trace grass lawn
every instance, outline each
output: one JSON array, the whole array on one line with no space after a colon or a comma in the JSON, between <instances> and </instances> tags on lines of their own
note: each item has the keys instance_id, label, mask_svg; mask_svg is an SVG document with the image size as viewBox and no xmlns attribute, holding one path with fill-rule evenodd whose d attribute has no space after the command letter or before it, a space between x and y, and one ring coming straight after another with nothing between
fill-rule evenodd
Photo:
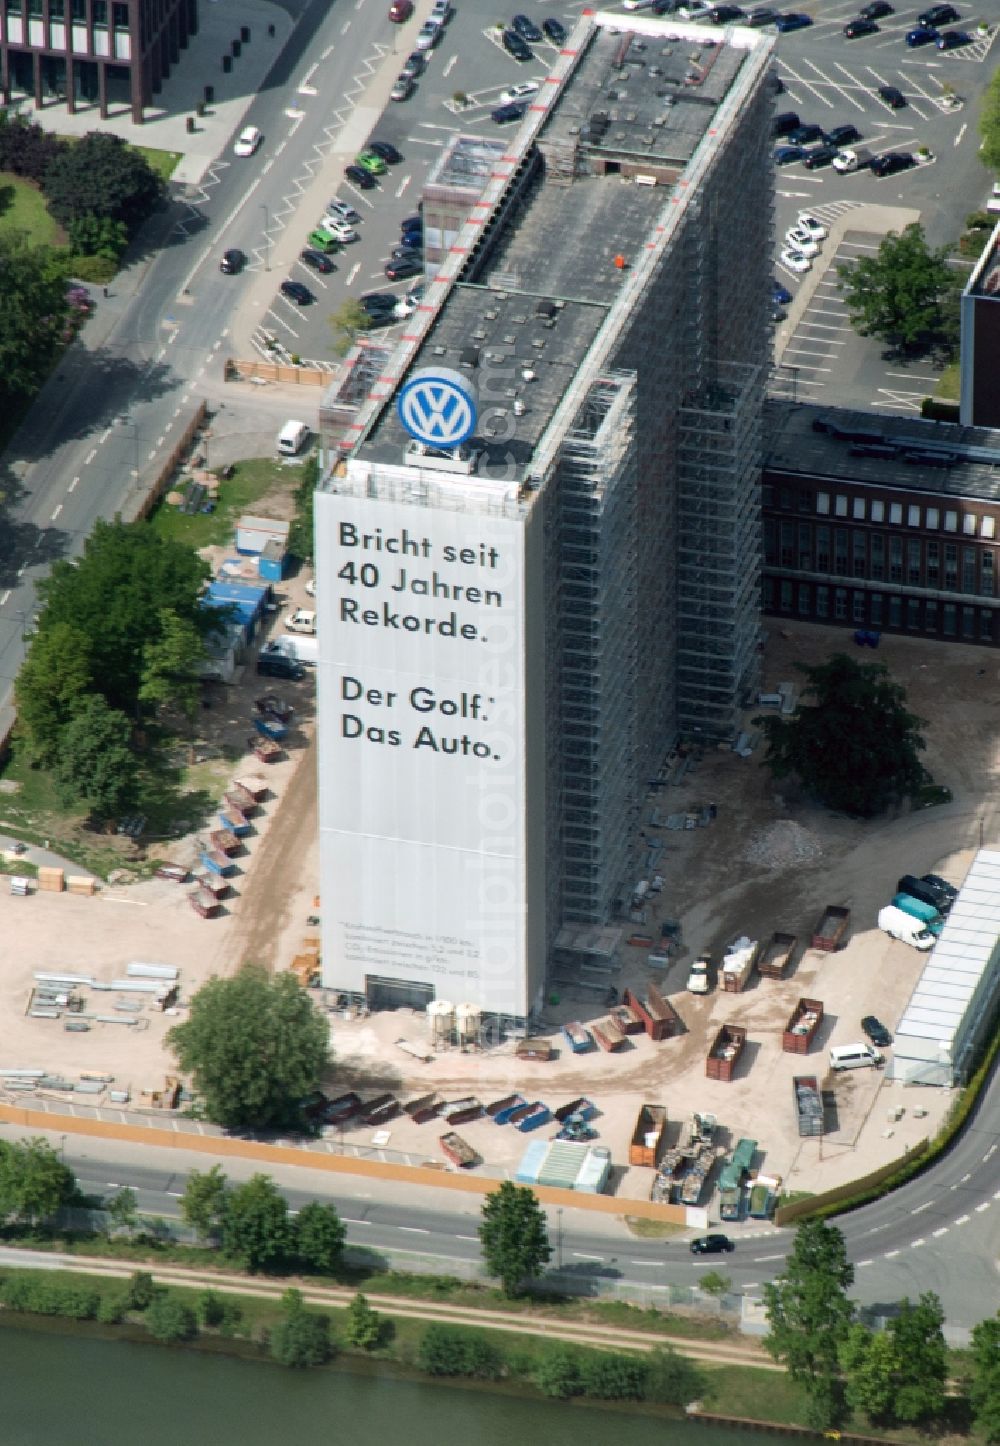
<instances>
[{"instance_id":1,"label":"grass lawn","mask_svg":"<svg viewBox=\"0 0 1000 1446\"><path fill-rule=\"evenodd\" d=\"M938 381L934 394L936 398L943 400L958 401L960 397L960 372L959 363L956 361L951 363L945 368Z\"/></svg>"},{"instance_id":2,"label":"grass lawn","mask_svg":"<svg viewBox=\"0 0 1000 1446\"><path fill-rule=\"evenodd\" d=\"M164 181L168 181L180 160L183 153L155 149L143 146L133 146L132 148L140 153L146 160L149 165Z\"/></svg>"},{"instance_id":3,"label":"grass lawn","mask_svg":"<svg viewBox=\"0 0 1000 1446\"><path fill-rule=\"evenodd\" d=\"M297 472L283 467L276 459L260 458L236 464L231 478L220 483L217 505L214 513L187 515L162 501L151 519L151 526L161 535L197 548L212 545L222 545L231 539L238 517L248 510L262 497L279 486L290 494L298 484Z\"/></svg>"},{"instance_id":4,"label":"grass lawn","mask_svg":"<svg viewBox=\"0 0 1000 1446\"><path fill-rule=\"evenodd\" d=\"M0 170L0 229L24 231L33 245L57 245L64 241L60 228L48 212L44 197L36 185L22 177Z\"/></svg>"}]
</instances>

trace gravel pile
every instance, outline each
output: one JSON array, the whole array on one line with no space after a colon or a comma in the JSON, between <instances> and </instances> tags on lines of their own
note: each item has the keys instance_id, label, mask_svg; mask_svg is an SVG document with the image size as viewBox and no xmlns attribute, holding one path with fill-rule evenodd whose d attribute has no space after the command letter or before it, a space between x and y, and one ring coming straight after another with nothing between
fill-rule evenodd
<instances>
[{"instance_id":1,"label":"gravel pile","mask_svg":"<svg viewBox=\"0 0 1000 1446\"><path fill-rule=\"evenodd\" d=\"M821 856L822 848L818 839L807 829L792 820L780 820L753 834L743 856L746 862L769 869L783 869L794 864L810 862Z\"/></svg>"}]
</instances>

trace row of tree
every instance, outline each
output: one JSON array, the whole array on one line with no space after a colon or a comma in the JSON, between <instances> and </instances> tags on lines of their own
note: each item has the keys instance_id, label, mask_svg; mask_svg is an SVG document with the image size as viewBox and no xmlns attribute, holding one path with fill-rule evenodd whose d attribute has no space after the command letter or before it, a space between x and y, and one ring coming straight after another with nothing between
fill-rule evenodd
<instances>
[{"instance_id":1,"label":"row of tree","mask_svg":"<svg viewBox=\"0 0 1000 1446\"><path fill-rule=\"evenodd\" d=\"M808 1425L826 1431L841 1424L849 1409L861 1413L878 1426L918 1425L926 1429L942 1426L948 1393L949 1361L943 1331L944 1315L937 1295L925 1291L915 1304L904 1299L884 1331L873 1331L857 1319L857 1307L846 1294L855 1279L841 1231L818 1220L800 1225L783 1274L763 1288L770 1329L765 1345L806 1392ZM978 1427L988 1442L1000 1442L1000 1317L980 1324L973 1333L972 1370L968 1393Z\"/></svg>"},{"instance_id":2,"label":"row of tree","mask_svg":"<svg viewBox=\"0 0 1000 1446\"><path fill-rule=\"evenodd\" d=\"M145 768L155 765L148 729L164 709L191 719L198 705L198 665L205 655L205 638L219 617L201 606L200 595L210 572L207 566L190 547L156 534L144 524L98 521L78 560L54 562L50 575L37 585L41 606L36 632L16 682L18 736L32 764L50 771L67 806L84 806L95 821L117 815L135 803Z\"/></svg>"},{"instance_id":3,"label":"row of tree","mask_svg":"<svg viewBox=\"0 0 1000 1446\"><path fill-rule=\"evenodd\" d=\"M342 1264L346 1230L334 1206L311 1200L293 1216L285 1199L271 1178L259 1173L242 1185L229 1185L219 1165L204 1172L191 1171L180 1204L182 1217L203 1240L219 1245L228 1258L248 1271L301 1271L333 1276Z\"/></svg>"}]
</instances>

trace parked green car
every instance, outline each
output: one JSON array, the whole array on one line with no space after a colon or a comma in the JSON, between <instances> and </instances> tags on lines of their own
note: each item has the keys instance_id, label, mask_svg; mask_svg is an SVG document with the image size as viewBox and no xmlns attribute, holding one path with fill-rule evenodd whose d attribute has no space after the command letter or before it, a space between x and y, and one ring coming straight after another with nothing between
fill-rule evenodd
<instances>
[{"instance_id":1,"label":"parked green car","mask_svg":"<svg viewBox=\"0 0 1000 1446\"><path fill-rule=\"evenodd\" d=\"M308 233L307 240L308 246L326 255L336 254L341 248L341 244L328 232L322 229L314 229Z\"/></svg>"},{"instance_id":2,"label":"parked green car","mask_svg":"<svg viewBox=\"0 0 1000 1446\"><path fill-rule=\"evenodd\" d=\"M377 176L384 174L388 168L386 162L372 150L364 149L356 158L356 163L370 174Z\"/></svg>"}]
</instances>

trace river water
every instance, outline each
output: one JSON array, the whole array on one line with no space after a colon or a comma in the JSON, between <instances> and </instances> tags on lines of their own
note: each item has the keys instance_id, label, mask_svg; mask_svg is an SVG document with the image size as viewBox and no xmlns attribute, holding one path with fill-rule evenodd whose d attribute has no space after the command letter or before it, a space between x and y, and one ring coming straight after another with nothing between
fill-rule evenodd
<instances>
[{"instance_id":1,"label":"river water","mask_svg":"<svg viewBox=\"0 0 1000 1446\"><path fill-rule=\"evenodd\" d=\"M36 1329L4 1322L0 1332L0 1441L3 1446L310 1446L314 1443L335 1443L339 1446L399 1446L399 1432L405 1432L405 1446L534 1446L586 1446L590 1442L629 1446L740 1446L769 1437L577 1403L535 1401L474 1387L402 1379L381 1371L376 1363L299 1373L259 1361L76 1334L47 1323Z\"/></svg>"}]
</instances>

